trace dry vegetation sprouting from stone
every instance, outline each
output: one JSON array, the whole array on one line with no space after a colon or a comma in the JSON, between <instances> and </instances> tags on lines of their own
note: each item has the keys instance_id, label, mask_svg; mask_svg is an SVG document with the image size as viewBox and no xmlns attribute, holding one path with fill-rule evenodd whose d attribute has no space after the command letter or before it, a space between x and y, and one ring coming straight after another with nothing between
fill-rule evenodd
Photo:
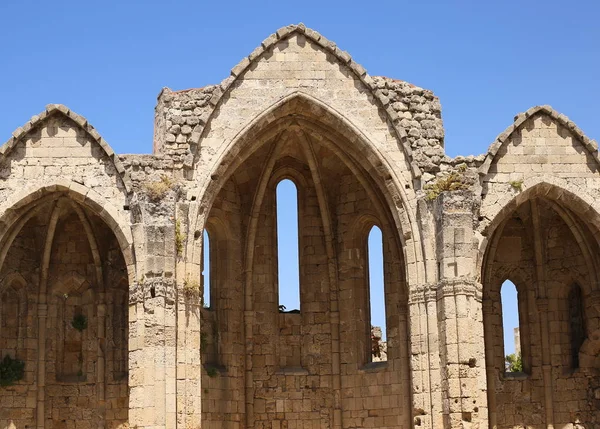
<instances>
[{"instance_id":1,"label":"dry vegetation sprouting from stone","mask_svg":"<svg viewBox=\"0 0 600 429\"><path fill-rule=\"evenodd\" d=\"M178 219L175 223L175 241L176 253L178 257L182 256L183 252L186 235L182 232L181 223Z\"/></svg>"},{"instance_id":2,"label":"dry vegetation sprouting from stone","mask_svg":"<svg viewBox=\"0 0 600 429\"><path fill-rule=\"evenodd\" d=\"M87 120L56 104L15 132L1 151L0 216L3 266L0 275L0 356L10 355L0 368L0 405L0 428L77 429L133 427L141 429L254 428L377 428L462 429L470 427L600 429L600 290L597 280L599 245L593 232L599 228L600 174L597 146L562 115L543 105L518 116L485 155L450 158L445 154L440 102L432 92L392 78L372 77L335 44L303 26L291 26L269 37L219 85L179 92L163 90L156 111L154 154L116 156ZM288 311L279 296L280 288L293 287L278 279L276 183L288 175L298 181L298 255L300 309ZM506 367L502 330L501 284L518 274L522 366ZM369 284L368 236L373 224L382 230L383 287L379 297L386 311L386 342L377 326L369 339L373 293ZM207 247L200 225L215 225ZM202 249L209 247L211 258L203 268ZM210 270L210 283L202 280L201 268Z\"/></svg>"},{"instance_id":3,"label":"dry vegetation sprouting from stone","mask_svg":"<svg viewBox=\"0 0 600 429\"><path fill-rule=\"evenodd\" d=\"M201 293L201 287L199 282L195 279L189 277L184 280L183 285L183 290L184 296L188 299L195 299L200 297Z\"/></svg>"},{"instance_id":4,"label":"dry vegetation sprouting from stone","mask_svg":"<svg viewBox=\"0 0 600 429\"><path fill-rule=\"evenodd\" d=\"M424 186L423 188L426 193L426 198L431 201L437 198L442 192L464 190L469 189L470 186L466 179L464 172L467 170L461 168L437 179L437 180Z\"/></svg>"},{"instance_id":5,"label":"dry vegetation sprouting from stone","mask_svg":"<svg viewBox=\"0 0 600 429\"><path fill-rule=\"evenodd\" d=\"M143 186L146 194L151 201L156 203L162 200L166 196L169 191L173 190L175 184L169 176L162 174L159 180L152 181L144 183Z\"/></svg>"}]
</instances>

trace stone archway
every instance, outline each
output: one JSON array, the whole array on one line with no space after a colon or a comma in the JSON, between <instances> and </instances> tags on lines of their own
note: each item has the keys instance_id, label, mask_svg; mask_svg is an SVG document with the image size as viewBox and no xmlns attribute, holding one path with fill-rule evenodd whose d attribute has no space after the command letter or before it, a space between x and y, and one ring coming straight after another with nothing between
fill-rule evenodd
<instances>
[{"instance_id":1,"label":"stone archway","mask_svg":"<svg viewBox=\"0 0 600 429\"><path fill-rule=\"evenodd\" d=\"M228 244L214 247L219 253L217 260L238 260L239 264L219 264L217 278L211 273L211 280L216 286L216 294L211 294L211 310L203 309L204 338L210 337L213 326L217 326L220 356L203 354L203 360L218 361L218 365L210 365L203 377L203 421L245 421L248 428L268 419L293 424L308 420L321 427L339 427L343 424L382 425L384 414L389 425L409 424L411 417L407 314L408 298L403 234L398 234L398 221L406 214L389 205L387 190L373 176L381 165L364 168L365 159L355 159L356 145L311 115L305 117L301 109L288 115L276 114L277 119L249 132L251 140L235 149L235 159L218 168L214 177L221 185L215 193L209 192L201 205L206 211L198 222L209 228L211 243ZM275 241L275 188L282 179L291 179L298 187L301 312L289 314L278 311L277 292L277 251ZM364 228L353 228L364 215L374 219L384 232L389 349L389 361L381 365L370 365L368 335L365 311L370 307L363 301L366 284ZM370 416L356 418L357 409L350 404L371 400L373 410ZM245 344L245 361L235 357L239 343ZM341 389L351 378L356 387L354 393ZM393 400L380 401L387 391L399 392ZM236 413L226 412L231 402L236 402ZM210 376L215 370L222 371L218 376ZM289 405L272 408L277 403Z\"/></svg>"},{"instance_id":2,"label":"stone archway","mask_svg":"<svg viewBox=\"0 0 600 429\"><path fill-rule=\"evenodd\" d=\"M24 378L11 386L0 390L0 396L13 398L2 403L12 404L0 418L0 424L13 424L19 427L33 427L49 429L70 428L118 428L128 421L128 268L119 239L111 227L94 210L56 188L26 203L16 205L10 215L9 227L2 236L0 283L2 287L19 288L23 302L20 308L16 342L0 333L0 348L2 352L23 361L25 365Z\"/></svg>"},{"instance_id":3,"label":"stone archway","mask_svg":"<svg viewBox=\"0 0 600 429\"><path fill-rule=\"evenodd\" d=\"M573 407L573 401L587 397L597 378L586 354L589 340L573 340L573 336L582 335L590 338L600 323L597 314L598 281L597 276L599 244L596 239L597 215L582 216L581 212L590 214L590 207L575 195L543 182L525 191L506 206L492 222L493 231L482 259L483 309L485 336L489 415L490 427L507 428L516 425L539 427L580 422L585 425L597 423L597 411L591 401L580 401ZM500 287L506 279L514 280L519 292L519 319L526 324L520 327L524 372L511 374L505 370ZM573 310L577 313L577 326L573 326ZM581 295L570 293L574 287L581 291ZM585 333L578 332L582 325L586 326ZM577 302L571 302L573 296L578 297Z\"/></svg>"}]
</instances>

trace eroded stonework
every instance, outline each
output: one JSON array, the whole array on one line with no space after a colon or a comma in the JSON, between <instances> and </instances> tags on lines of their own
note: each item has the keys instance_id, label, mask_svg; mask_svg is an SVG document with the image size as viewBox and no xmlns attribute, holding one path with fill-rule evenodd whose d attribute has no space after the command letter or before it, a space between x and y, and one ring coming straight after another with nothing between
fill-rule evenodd
<instances>
[{"instance_id":1,"label":"eroded stonework","mask_svg":"<svg viewBox=\"0 0 600 429\"><path fill-rule=\"evenodd\" d=\"M387 77L372 77L344 51L318 33L299 24L280 29L237 65L221 84L177 92L164 88L157 99L153 155L116 155L87 120L61 105L51 105L16 131L0 151L0 355L25 362L23 378L0 389L0 429L115 428L273 428L600 428L600 177L597 145L564 116L543 105L517 116L483 156L446 157L440 103L431 91ZM292 180L298 189L300 289L300 312L284 312L278 307L276 185L283 179ZM382 230L387 339L382 346L370 324L367 237L373 225ZM517 286L523 371L506 372L500 289L507 279ZM203 279L203 231L210 235L210 285ZM210 290L210 307L202 298Z\"/></svg>"}]
</instances>

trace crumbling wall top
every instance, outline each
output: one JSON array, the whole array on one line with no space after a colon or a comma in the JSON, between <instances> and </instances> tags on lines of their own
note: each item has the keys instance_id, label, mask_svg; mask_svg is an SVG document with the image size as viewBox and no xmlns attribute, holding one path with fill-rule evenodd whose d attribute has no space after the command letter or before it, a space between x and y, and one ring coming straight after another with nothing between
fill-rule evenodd
<instances>
[{"instance_id":1,"label":"crumbling wall top","mask_svg":"<svg viewBox=\"0 0 600 429\"><path fill-rule=\"evenodd\" d=\"M231 75L218 85L207 86L203 88L175 91L166 88L162 90L158 98L154 143L155 153L167 153L177 157L177 163L190 168L206 126L227 90L256 62L279 42L296 34L301 34L348 68L370 91L376 104L380 108L395 132L400 146L410 161L412 172L415 178L421 177L422 171L439 171L439 163L444 155L443 146L443 129L441 117L441 107L438 99L432 92L404 82L383 77L373 77L345 51L338 48L336 44L315 31L300 24L283 27L268 37L250 54L231 70Z\"/></svg>"}]
</instances>

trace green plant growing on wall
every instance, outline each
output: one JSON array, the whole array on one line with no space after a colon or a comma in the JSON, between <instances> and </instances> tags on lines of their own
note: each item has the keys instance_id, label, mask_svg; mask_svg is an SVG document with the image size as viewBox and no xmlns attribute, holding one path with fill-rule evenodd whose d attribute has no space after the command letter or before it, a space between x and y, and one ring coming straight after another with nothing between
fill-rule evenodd
<instances>
[{"instance_id":1,"label":"green plant growing on wall","mask_svg":"<svg viewBox=\"0 0 600 429\"><path fill-rule=\"evenodd\" d=\"M437 198L442 192L451 191L463 190L468 189L468 185L465 181L465 176L457 172L453 172L448 175L439 179L432 183L426 184L423 188L426 192L427 199L431 201Z\"/></svg>"},{"instance_id":2,"label":"green plant growing on wall","mask_svg":"<svg viewBox=\"0 0 600 429\"><path fill-rule=\"evenodd\" d=\"M510 181L509 183L512 188L517 191L522 191L523 180L513 180L515 181Z\"/></svg>"},{"instance_id":3,"label":"green plant growing on wall","mask_svg":"<svg viewBox=\"0 0 600 429\"><path fill-rule=\"evenodd\" d=\"M216 367L212 366L207 366L206 369L207 375L212 378L216 377L218 375L218 371Z\"/></svg>"},{"instance_id":4,"label":"green plant growing on wall","mask_svg":"<svg viewBox=\"0 0 600 429\"><path fill-rule=\"evenodd\" d=\"M79 313L79 314L74 315L73 319L71 322L71 326L76 330L80 332L81 332L86 329L88 324L87 317L84 315Z\"/></svg>"},{"instance_id":5,"label":"green plant growing on wall","mask_svg":"<svg viewBox=\"0 0 600 429\"><path fill-rule=\"evenodd\" d=\"M522 357L521 353L515 354L514 353L506 356L505 359L507 366L506 372L522 372L523 370L523 366Z\"/></svg>"},{"instance_id":6,"label":"green plant growing on wall","mask_svg":"<svg viewBox=\"0 0 600 429\"><path fill-rule=\"evenodd\" d=\"M6 387L10 386L23 379L25 363L21 360L12 358L7 354L0 363L0 387Z\"/></svg>"}]
</instances>

